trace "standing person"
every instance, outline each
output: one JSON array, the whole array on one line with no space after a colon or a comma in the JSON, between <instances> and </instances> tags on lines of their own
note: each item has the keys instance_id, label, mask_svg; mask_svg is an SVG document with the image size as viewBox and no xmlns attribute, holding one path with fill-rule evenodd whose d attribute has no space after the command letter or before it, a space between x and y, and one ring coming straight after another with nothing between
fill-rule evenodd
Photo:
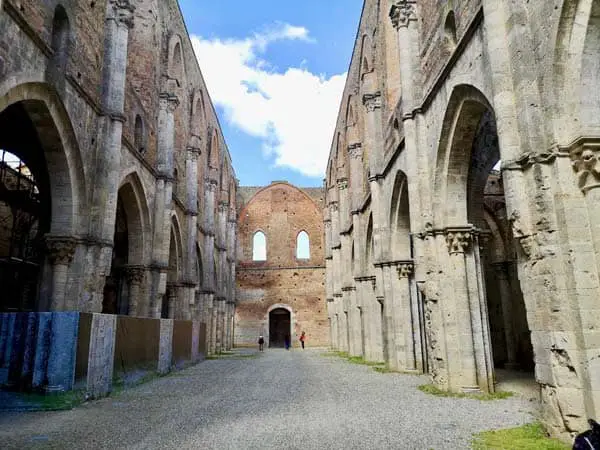
<instances>
[{"instance_id":1,"label":"standing person","mask_svg":"<svg viewBox=\"0 0 600 450\"><path fill-rule=\"evenodd\" d=\"M306 348L305 347L306 334L303 330L299 339L300 340L302 349Z\"/></svg>"},{"instance_id":2,"label":"standing person","mask_svg":"<svg viewBox=\"0 0 600 450\"><path fill-rule=\"evenodd\" d=\"M286 351L287 350L289 350L290 346L290 336L286 334L284 341Z\"/></svg>"},{"instance_id":3,"label":"standing person","mask_svg":"<svg viewBox=\"0 0 600 450\"><path fill-rule=\"evenodd\" d=\"M259 347L259 351L264 351L264 339L262 335L260 335L258 341Z\"/></svg>"}]
</instances>

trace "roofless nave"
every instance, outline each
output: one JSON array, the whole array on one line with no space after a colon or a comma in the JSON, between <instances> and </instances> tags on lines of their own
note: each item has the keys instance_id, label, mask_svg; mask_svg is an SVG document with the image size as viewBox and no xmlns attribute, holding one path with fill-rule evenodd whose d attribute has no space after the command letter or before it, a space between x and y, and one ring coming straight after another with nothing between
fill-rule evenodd
<instances>
[{"instance_id":1,"label":"roofless nave","mask_svg":"<svg viewBox=\"0 0 600 450\"><path fill-rule=\"evenodd\" d=\"M394 369L430 373L437 386L452 391L493 390L495 367L528 369L540 385L545 424L556 434L585 429L585 418L597 416L600 400L597 332L599 287L597 210L599 113L600 2L593 0L511 2L507 0L415 1L366 0L328 164L325 192L318 194L276 184L250 198L237 186L232 163L176 1L126 0L52 2L0 0L0 121L2 154L0 204L0 278L5 294L1 299L3 351L0 382L27 387L69 388L82 378L93 395L109 392L113 372L152 362L163 373L174 363L231 348L235 339L268 331L272 310L289 311L290 335L306 326L321 334L328 314L331 346L371 360L384 360ZM250 261L251 238L258 231L266 236L267 262ZM293 256L299 233L308 234L310 259ZM262 206L279 214L262 224L246 213L263 214ZM276 284L261 284L260 272L280 275ZM322 234L319 216L305 213L323 207L325 222ZM326 265L326 286L318 288L319 273ZM238 241L238 227L244 226L243 244Z\"/></svg>"}]
</instances>

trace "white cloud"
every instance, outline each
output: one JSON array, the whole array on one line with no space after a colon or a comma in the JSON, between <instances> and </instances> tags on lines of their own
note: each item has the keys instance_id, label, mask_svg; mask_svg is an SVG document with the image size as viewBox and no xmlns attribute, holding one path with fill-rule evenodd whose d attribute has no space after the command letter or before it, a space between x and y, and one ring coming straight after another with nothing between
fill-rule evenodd
<instances>
[{"instance_id":1,"label":"white cloud","mask_svg":"<svg viewBox=\"0 0 600 450\"><path fill-rule=\"evenodd\" d=\"M307 70L303 61L300 67L290 67L279 73L261 55L272 42L283 40L298 40L312 42L307 28L278 23L270 27L245 39L204 39L199 36L192 36L192 42L203 71L211 97L216 104L222 106L226 115L226 120L246 133L262 140L265 154L275 156L275 165L293 168L308 176L323 176L325 170L340 101L346 78L346 73L330 77L314 74Z\"/></svg>"}]
</instances>

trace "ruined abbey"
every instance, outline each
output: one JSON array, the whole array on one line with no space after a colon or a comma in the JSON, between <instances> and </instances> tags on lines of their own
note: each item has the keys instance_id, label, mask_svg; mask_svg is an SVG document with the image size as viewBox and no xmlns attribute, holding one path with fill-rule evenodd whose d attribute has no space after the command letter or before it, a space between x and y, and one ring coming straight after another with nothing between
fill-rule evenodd
<instances>
[{"instance_id":1,"label":"ruined abbey","mask_svg":"<svg viewBox=\"0 0 600 450\"><path fill-rule=\"evenodd\" d=\"M430 374L438 388L457 392L494 391L496 368L530 370L540 387L544 422L554 433L586 429L586 418L600 415L600 301L600 231L595 213L600 176L598 167L600 119L600 2L589 0L514 2L499 0L365 0L327 169L325 218L328 316L333 347L372 360L384 360L395 370Z\"/></svg>"},{"instance_id":2,"label":"ruined abbey","mask_svg":"<svg viewBox=\"0 0 600 450\"><path fill-rule=\"evenodd\" d=\"M586 418L600 418L600 217L595 216L600 194L600 0L365 0L329 156L323 188L299 188L281 180L262 187L240 187L177 0L0 0L0 385L20 390L68 391L82 384L92 398L109 394L116 374L144 366L161 373L240 346L254 346L261 334L269 347L280 347L306 331L309 345L332 348L403 373L428 374L439 389L454 392L494 392L498 369L526 374L538 383L544 424L556 436L587 429Z\"/></svg>"}]
</instances>

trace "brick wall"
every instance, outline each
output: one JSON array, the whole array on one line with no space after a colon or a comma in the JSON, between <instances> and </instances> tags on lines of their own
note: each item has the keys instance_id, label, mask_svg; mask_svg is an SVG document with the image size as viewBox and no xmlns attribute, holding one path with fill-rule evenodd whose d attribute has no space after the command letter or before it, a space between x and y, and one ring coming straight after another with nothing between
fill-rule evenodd
<instances>
[{"instance_id":1,"label":"brick wall","mask_svg":"<svg viewBox=\"0 0 600 450\"><path fill-rule=\"evenodd\" d=\"M276 182L263 189L241 187L238 192L239 211L238 226L237 306L236 313L236 344L254 344L261 333L266 335L268 331L268 311L274 305L283 304L292 310L292 340L303 331L307 333L309 345L327 345L328 337L324 279L323 223L320 208L324 195L321 189L302 190L284 182ZM267 261L252 261L253 236L258 231L265 232L267 243ZM310 237L310 260L296 260L296 238L301 231L305 231Z\"/></svg>"}]
</instances>

